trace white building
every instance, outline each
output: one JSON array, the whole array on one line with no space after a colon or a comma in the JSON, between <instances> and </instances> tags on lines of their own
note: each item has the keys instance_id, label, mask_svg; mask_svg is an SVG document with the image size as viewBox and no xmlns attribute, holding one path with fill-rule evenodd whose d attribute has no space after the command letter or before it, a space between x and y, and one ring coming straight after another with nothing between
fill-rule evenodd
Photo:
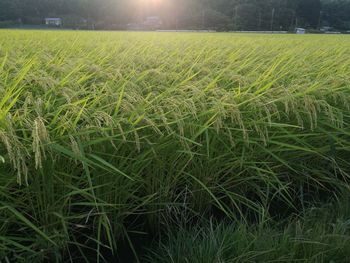
<instances>
[{"instance_id":1,"label":"white building","mask_svg":"<svg viewBox=\"0 0 350 263\"><path fill-rule=\"evenodd\" d=\"M305 34L306 33L306 29L302 28L296 28L296 34Z\"/></svg>"},{"instance_id":2,"label":"white building","mask_svg":"<svg viewBox=\"0 0 350 263\"><path fill-rule=\"evenodd\" d=\"M145 24L143 25L149 28L157 29L161 27L162 26L162 22L160 18L157 16L151 16L147 17L143 24Z\"/></svg>"},{"instance_id":3,"label":"white building","mask_svg":"<svg viewBox=\"0 0 350 263\"><path fill-rule=\"evenodd\" d=\"M157 30L161 28L163 23L162 23L161 19L157 16L150 16L146 18L144 22L140 23L131 23L127 25L127 29L130 30L138 30L142 31L149 30Z\"/></svg>"},{"instance_id":4,"label":"white building","mask_svg":"<svg viewBox=\"0 0 350 263\"><path fill-rule=\"evenodd\" d=\"M45 18L45 23L46 25L55 26L61 26L62 24L62 19L60 18Z\"/></svg>"}]
</instances>

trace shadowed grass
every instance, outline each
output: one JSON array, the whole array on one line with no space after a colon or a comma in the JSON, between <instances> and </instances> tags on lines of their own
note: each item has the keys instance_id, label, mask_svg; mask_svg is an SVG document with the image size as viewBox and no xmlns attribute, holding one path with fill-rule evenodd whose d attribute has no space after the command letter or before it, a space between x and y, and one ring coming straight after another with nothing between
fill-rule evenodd
<instances>
[{"instance_id":1,"label":"shadowed grass","mask_svg":"<svg viewBox=\"0 0 350 263\"><path fill-rule=\"evenodd\" d=\"M229 263L238 262L347 262L350 255L350 213L348 196L340 200L341 204L331 204L318 208L309 208L302 214L291 217L283 222L276 222L260 223L256 225L249 225L240 223L224 224L217 224L210 221L187 230L184 225L174 229L169 229L168 237L162 243L154 245L153 249L148 255L144 262L168 262L175 263L198 262L202 263L223 262Z\"/></svg>"}]
</instances>

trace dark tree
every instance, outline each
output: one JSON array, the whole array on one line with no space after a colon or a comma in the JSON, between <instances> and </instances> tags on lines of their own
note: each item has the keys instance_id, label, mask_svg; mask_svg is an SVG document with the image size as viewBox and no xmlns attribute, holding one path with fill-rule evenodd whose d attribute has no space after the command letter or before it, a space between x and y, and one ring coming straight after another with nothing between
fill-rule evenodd
<instances>
[{"instance_id":1,"label":"dark tree","mask_svg":"<svg viewBox=\"0 0 350 263\"><path fill-rule=\"evenodd\" d=\"M292 30L296 27L318 28L324 24L339 29L350 30L350 0L217 0L166 0L157 5L154 1L128 0L0 0L0 25L7 23L42 24L45 17L57 16L63 18L65 26L74 27L83 24L89 28L108 29L124 28L129 23L141 23L148 16L157 16L161 17L164 27L172 29L179 28L207 28L223 30Z\"/></svg>"}]
</instances>

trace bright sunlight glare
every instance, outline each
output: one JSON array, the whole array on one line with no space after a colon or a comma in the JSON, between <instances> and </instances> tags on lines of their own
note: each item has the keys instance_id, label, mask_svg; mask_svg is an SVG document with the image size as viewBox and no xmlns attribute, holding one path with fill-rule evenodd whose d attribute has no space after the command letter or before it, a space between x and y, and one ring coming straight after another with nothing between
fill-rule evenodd
<instances>
[{"instance_id":1,"label":"bright sunlight glare","mask_svg":"<svg viewBox=\"0 0 350 263\"><path fill-rule=\"evenodd\" d=\"M140 3L145 6L158 6L164 2L164 0L140 0Z\"/></svg>"}]
</instances>

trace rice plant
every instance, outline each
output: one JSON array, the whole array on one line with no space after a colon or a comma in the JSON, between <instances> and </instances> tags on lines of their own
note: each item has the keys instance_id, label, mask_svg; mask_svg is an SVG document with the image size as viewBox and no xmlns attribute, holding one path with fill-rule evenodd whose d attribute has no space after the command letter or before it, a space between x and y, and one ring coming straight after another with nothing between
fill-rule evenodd
<instances>
[{"instance_id":1,"label":"rice plant","mask_svg":"<svg viewBox=\"0 0 350 263\"><path fill-rule=\"evenodd\" d=\"M12 31L3 29L0 33L0 232L0 260L40 262L44 261L57 262L80 259L91 263L90 254L99 262L108 260L104 255L111 254L117 256L122 252L118 244L126 244L137 259L138 250L134 236L159 236L171 217L186 210L193 217L223 217L227 220L259 220L302 209L305 201L337 195L338 191L348 187L350 138L349 124L350 90L350 38L346 36L317 36L165 33Z\"/></svg>"}]
</instances>

